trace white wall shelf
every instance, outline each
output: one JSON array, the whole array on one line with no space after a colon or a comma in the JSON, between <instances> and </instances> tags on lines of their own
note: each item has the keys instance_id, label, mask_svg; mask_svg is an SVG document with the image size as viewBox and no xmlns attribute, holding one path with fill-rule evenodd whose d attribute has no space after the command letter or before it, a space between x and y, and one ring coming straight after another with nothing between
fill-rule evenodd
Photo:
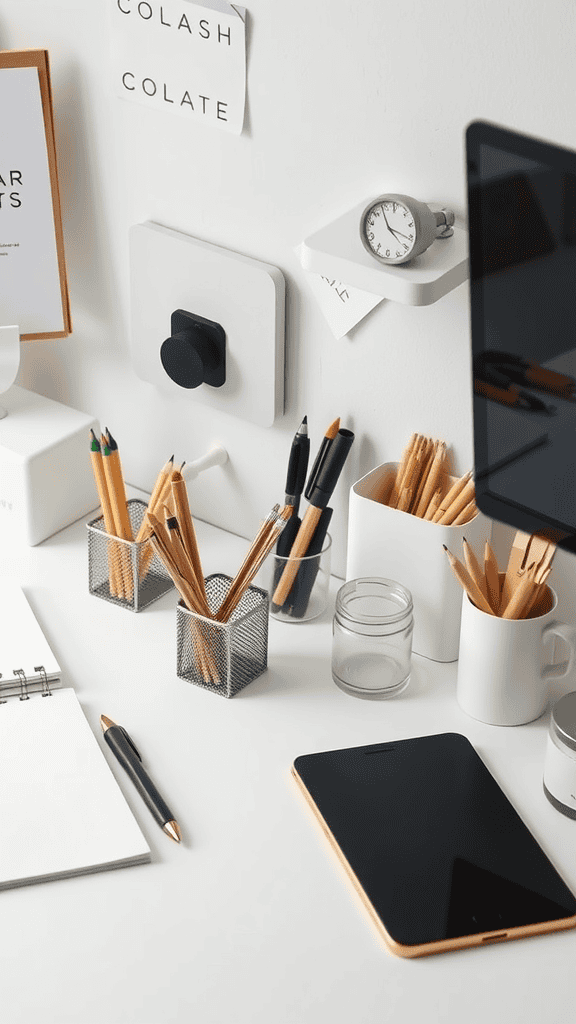
<instances>
[{"instance_id":1,"label":"white wall shelf","mask_svg":"<svg viewBox=\"0 0 576 1024\"><path fill-rule=\"evenodd\" d=\"M468 259L468 232L455 224L452 238L436 240L425 252L406 265L394 266L379 265L363 247L359 229L361 216L369 200L365 201L306 238L300 248L300 260L304 269L324 276L335 277L347 285L408 305L427 305L435 302L467 280L469 274Z\"/></svg>"}]
</instances>

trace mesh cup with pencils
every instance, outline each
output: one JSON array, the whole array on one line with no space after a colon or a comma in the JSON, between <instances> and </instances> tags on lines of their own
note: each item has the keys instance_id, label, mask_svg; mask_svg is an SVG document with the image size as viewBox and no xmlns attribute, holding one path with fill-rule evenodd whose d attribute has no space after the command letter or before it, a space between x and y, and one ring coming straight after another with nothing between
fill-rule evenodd
<instances>
[{"instance_id":1,"label":"mesh cup with pencils","mask_svg":"<svg viewBox=\"0 0 576 1024\"><path fill-rule=\"evenodd\" d=\"M268 646L268 592L251 584L244 591L227 621L218 621L190 610L181 599L177 607L177 677L227 698L231 698L266 670ZM204 580L206 596L211 612L216 613L230 591L233 580L225 574L213 574Z\"/></svg>"},{"instance_id":2,"label":"mesh cup with pencils","mask_svg":"<svg viewBox=\"0 0 576 1024\"><path fill-rule=\"evenodd\" d=\"M149 557L150 545L147 540L141 541L120 538L107 532L103 514L87 524L88 544L89 590L91 594L109 601L117 606L139 612L174 588L174 584L166 568L154 552ZM137 499L129 499L126 504L132 535L136 538L146 513L147 504Z\"/></svg>"},{"instance_id":3,"label":"mesh cup with pencils","mask_svg":"<svg viewBox=\"0 0 576 1024\"><path fill-rule=\"evenodd\" d=\"M192 520L184 492L180 495L175 491L173 479L172 488L175 510L165 507L163 520L148 510L147 517L150 543L154 552L164 564L181 596L177 609L177 676L226 697L231 697L265 670L267 663L268 614L268 593L253 585L253 581L284 528L292 512L291 507L275 505L260 527L235 577L217 574L204 578Z\"/></svg>"},{"instance_id":4,"label":"mesh cup with pencils","mask_svg":"<svg viewBox=\"0 0 576 1024\"><path fill-rule=\"evenodd\" d=\"M93 471L101 507L102 515L88 523L89 553L89 589L92 594L134 611L141 610L173 587L172 581L163 564L154 555L149 542L144 539L144 525L147 505L137 499L127 500L118 445L106 427L99 440L91 429L90 453Z\"/></svg>"}]
</instances>

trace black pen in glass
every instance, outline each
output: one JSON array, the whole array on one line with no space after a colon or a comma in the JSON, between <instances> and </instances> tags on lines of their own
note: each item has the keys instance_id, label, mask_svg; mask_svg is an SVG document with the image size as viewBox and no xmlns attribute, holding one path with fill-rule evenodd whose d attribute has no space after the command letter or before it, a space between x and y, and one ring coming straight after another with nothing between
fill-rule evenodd
<instances>
[{"instance_id":1,"label":"black pen in glass","mask_svg":"<svg viewBox=\"0 0 576 1024\"><path fill-rule=\"evenodd\" d=\"M277 542L276 554L283 556L288 555L300 525L298 512L301 496L304 488L308 466L310 443L308 432L307 418L305 415L294 437L290 453L285 486L285 504L292 506L293 512Z\"/></svg>"},{"instance_id":2,"label":"black pen in glass","mask_svg":"<svg viewBox=\"0 0 576 1024\"><path fill-rule=\"evenodd\" d=\"M303 518L287 562L272 595L272 608L282 607L288 596L299 568L299 559L305 556L324 509L326 508L336 485L354 439L354 432L342 427L330 444L309 494L309 506Z\"/></svg>"},{"instance_id":3,"label":"black pen in glass","mask_svg":"<svg viewBox=\"0 0 576 1024\"><path fill-rule=\"evenodd\" d=\"M141 757L136 747L125 729L114 722L105 715L100 715L100 722L105 739L115 756L130 778L154 817L166 834L176 842L180 842L181 836L179 827L172 813L151 780L143 766Z\"/></svg>"}]
</instances>

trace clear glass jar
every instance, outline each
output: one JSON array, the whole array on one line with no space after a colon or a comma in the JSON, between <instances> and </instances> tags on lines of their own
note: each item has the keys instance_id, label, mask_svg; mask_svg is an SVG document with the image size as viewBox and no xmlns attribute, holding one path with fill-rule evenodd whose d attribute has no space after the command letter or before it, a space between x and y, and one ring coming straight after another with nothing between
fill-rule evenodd
<instances>
[{"instance_id":1,"label":"clear glass jar","mask_svg":"<svg viewBox=\"0 0 576 1024\"><path fill-rule=\"evenodd\" d=\"M410 678L413 625L413 607L411 593L400 584L389 579L375 577L352 580L343 585L337 593L335 613L333 621L332 676L336 685L351 695L372 699L384 699L401 693L407 686Z\"/></svg>"}]
</instances>

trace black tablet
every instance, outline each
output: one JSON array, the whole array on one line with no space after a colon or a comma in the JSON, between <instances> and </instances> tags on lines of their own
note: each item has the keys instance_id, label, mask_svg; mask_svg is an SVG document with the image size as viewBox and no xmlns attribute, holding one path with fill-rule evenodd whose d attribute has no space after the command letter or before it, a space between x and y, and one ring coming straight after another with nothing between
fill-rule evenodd
<instances>
[{"instance_id":1,"label":"black tablet","mask_svg":"<svg viewBox=\"0 0 576 1024\"><path fill-rule=\"evenodd\" d=\"M391 951L402 956L416 956L572 927L576 924L576 900L496 782L469 741L463 735L450 733L299 756L292 767L295 777Z\"/></svg>"},{"instance_id":2,"label":"black tablet","mask_svg":"<svg viewBox=\"0 0 576 1024\"><path fill-rule=\"evenodd\" d=\"M466 130L473 389L475 478L478 507L487 515L530 533L547 531L560 546L576 551L576 334L576 152L486 122L475 121Z\"/></svg>"}]
</instances>

